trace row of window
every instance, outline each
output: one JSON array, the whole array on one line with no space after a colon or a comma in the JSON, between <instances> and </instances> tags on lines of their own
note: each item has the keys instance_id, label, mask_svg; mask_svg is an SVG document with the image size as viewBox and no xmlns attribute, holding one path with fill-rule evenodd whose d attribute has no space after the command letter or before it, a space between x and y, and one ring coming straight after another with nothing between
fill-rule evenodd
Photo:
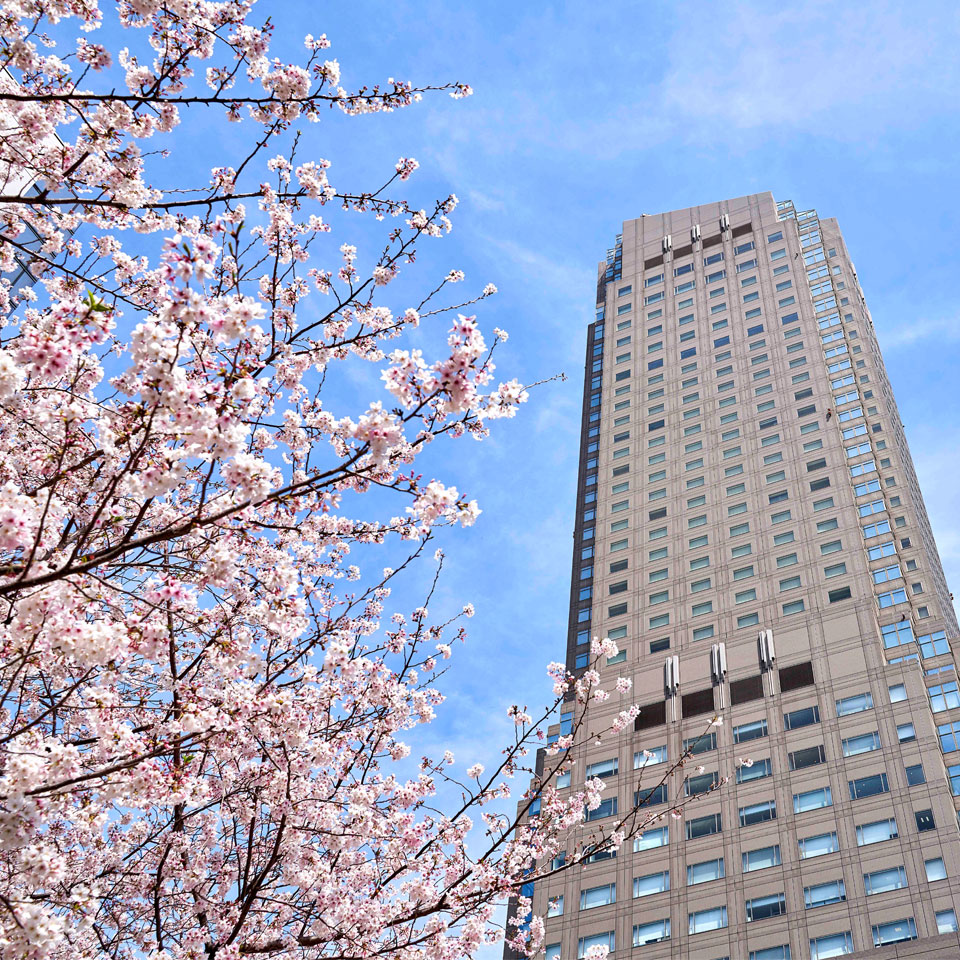
<instances>
[{"instance_id":1,"label":"row of window","mask_svg":"<svg viewBox=\"0 0 960 960\"><path fill-rule=\"evenodd\" d=\"M694 619L710 616L723 611L715 609L713 599L691 603L689 616ZM734 627L738 630L748 629L759 625L761 621L760 610L736 615ZM804 612L806 608L806 600L802 597L781 602L779 616L785 617ZM848 585L826 591L827 604L833 604L852 599L852 590ZM672 621L670 612L649 617L649 628L656 629L669 627ZM734 603L739 605L758 601L755 587L735 594ZM693 640L707 639L715 635L714 624L703 627L694 627ZM628 615L628 602L624 602L608 607L608 615L612 619ZM670 601L668 590L650 595L649 607ZM592 608L584 607L577 611L577 624L588 624L592 618ZM795 583L788 579L784 591L802 586L799 582ZM737 533L730 536L741 535Z\"/></svg>"},{"instance_id":2,"label":"row of window","mask_svg":"<svg viewBox=\"0 0 960 960\"><path fill-rule=\"evenodd\" d=\"M870 571L875 584L880 584L903 578L901 567L897 564ZM755 562L731 569L726 578L732 584L751 579L758 574ZM945 636L937 641L931 640L929 635L921 639L920 647L926 657L938 652L947 652L949 648ZM687 582L687 594L693 594L721 587L721 583L714 584L712 575ZM887 636L899 625L887 625L883 628L885 645L889 647L914 641L912 627L908 622L901 621L911 634L910 638L901 640L896 636ZM798 552L794 551L772 558L778 571L799 564ZM847 573L846 562L840 561L823 566L824 579L831 579ZM647 583L652 584L669 579L670 575L669 566L648 570ZM842 540L833 540L819 545L821 556L827 557L842 550ZM710 556L706 555L688 560L692 572L708 570L710 566ZM607 593L611 596L628 592L629 582L625 579L608 583ZM780 593L801 586L800 577L795 575L779 581ZM610 565L610 573L627 572L629 560L613 561ZM578 598L582 601L593 597L593 585L580 587ZM581 566L581 580L593 578L593 565ZM647 599L650 605L660 601L660 594L650 594ZM911 586L913 594L923 593L922 585L918 583ZM908 570L916 569L916 561L912 560L908 562ZM743 598L738 593L736 598L739 603Z\"/></svg>"},{"instance_id":3,"label":"row of window","mask_svg":"<svg viewBox=\"0 0 960 960\"><path fill-rule=\"evenodd\" d=\"M730 706L736 706L765 697L765 689L762 673L729 681ZM781 694L814 684L812 664L808 661L776 670ZM681 713L685 717L714 713L713 686L703 690L682 694L680 698ZM932 712L960 707L960 692L956 681L945 681L928 688ZM868 691L837 699L835 705L837 719L874 709L873 694ZM659 700L643 705L634 725L637 731L663 725L666 719L665 701ZM766 737L768 733L768 721L764 718L734 726L732 730L733 744L739 744ZM784 713L784 730L792 730L820 721L820 708L815 705ZM684 741L684 751L690 746L696 754L715 748L716 733L711 736ZM907 691L903 682L888 685L888 694L891 705L907 700ZM905 727L901 735L898 727L900 743L912 739ZM652 759L639 751L634 758L643 758L645 763ZM665 752L661 758L652 762L666 761Z\"/></svg>"},{"instance_id":4,"label":"row of window","mask_svg":"<svg viewBox=\"0 0 960 960\"><path fill-rule=\"evenodd\" d=\"M848 413L844 413L843 415L844 417L848 417L852 416L852 415ZM803 409L805 411L809 410L809 408L800 408ZM659 426L659 421L657 421L656 422Z\"/></svg>"},{"instance_id":5,"label":"row of window","mask_svg":"<svg viewBox=\"0 0 960 960\"><path fill-rule=\"evenodd\" d=\"M595 423L600 421L601 398L596 394L591 397L589 421ZM682 396L681 407L687 403L704 403L699 391L695 390ZM690 421L701 415L702 407L689 407L684 411L683 420ZM802 418L816 412L816 404L808 404L797 408L797 416ZM751 358L751 368L769 362L769 353L759 353ZM771 375L769 366L751 373L754 382L766 379ZM735 388L735 380L725 380L717 385L717 393L722 394ZM655 417L665 411L665 403L657 403L648 408L648 417ZM732 375L733 365L718 367L715 372L718 379ZM719 409L736 404L736 396L722 398L717 405ZM806 357L799 357L790 361L790 366L795 369L806 365ZM753 392L757 396L772 392L772 385L764 384ZM625 400L614 404L614 414L626 409L629 405ZM647 425L648 432L663 427L659 420L651 420ZM763 402L758 405L758 413L773 408L773 402ZM794 352L804 347L801 340L787 351ZM622 379L628 379L631 371L625 370L616 376ZM721 416L721 425L737 418L732 414L725 419ZM801 398L812 395L812 391L797 391ZM690 377L687 382L693 385L698 382L698 377ZM684 436L690 436L691 425L684 428ZM801 377L794 382L801 383L810 377ZM754 346L762 346L766 341L760 340ZM690 373L696 369L695 364L690 364ZM656 442L648 442L648 446L658 446ZM730 355L729 350L722 359L727 359ZM619 397L629 392L625 390ZM660 424L653 428L652 423Z\"/></svg>"},{"instance_id":6,"label":"row of window","mask_svg":"<svg viewBox=\"0 0 960 960\"><path fill-rule=\"evenodd\" d=\"M908 884L905 866L898 866L862 873L865 896L871 896L906 888ZM846 899L844 881L840 879L810 885L804 888L804 906L809 909ZM688 865L686 869L686 886L694 886L726 877L724 857L720 857ZM809 859L840 851L836 831L797 840L800 859ZM779 844L741 853L741 869L744 874L782 864ZM635 899L670 891L670 870L664 870L633 878L631 895ZM614 904L617 898L615 881L582 889L579 898L579 910L584 911ZM943 858L937 857L924 860L924 872L928 883L946 879L947 873ZM748 922L763 918L760 914L766 909L772 909L775 905L764 898L746 900ZM564 914L564 894L548 899L548 918ZM785 904L780 903L780 913L785 912ZM782 901L783 893L774 897Z\"/></svg>"},{"instance_id":7,"label":"row of window","mask_svg":"<svg viewBox=\"0 0 960 960\"><path fill-rule=\"evenodd\" d=\"M855 825L858 848L900 838L899 829L895 815ZM741 868L744 873L782 865L780 844L773 844L743 851ZM685 840L693 840L723 832L720 812L686 820L685 827ZM833 806L832 795L828 787L794 794L793 805L797 814ZM632 852L636 854L669 845L670 826L649 827L633 839ZM834 830L829 832L800 839L800 858L805 859L832 852ZM914 810L915 825L918 833L936 830L935 818L931 809ZM588 864L617 858L617 850L605 848L588 858ZM561 866L564 859L562 854L556 866Z\"/></svg>"},{"instance_id":8,"label":"row of window","mask_svg":"<svg viewBox=\"0 0 960 960\"><path fill-rule=\"evenodd\" d=\"M850 799L854 801L888 793L890 789L886 771L851 779L847 782ZM778 811L776 799L769 799L738 807L739 827L744 828L777 819ZM793 794L793 813L797 814L833 806L832 788L825 786ZM687 839L692 840L722 832L722 815L718 812L686 820ZM670 796L666 783L652 788L641 788L634 793L634 805L647 807L670 801ZM585 818L587 823L619 814L618 797L612 796L602 799L596 807L586 809ZM714 789L719 782L717 772L712 772L688 779L687 795L695 795ZM905 767L909 786L926 783L922 763ZM698 781L690 784L691 779Z\"/></svg>"},{"instance_id":9,"label":"row of window","mask_svg":"<svg viewBox=\"0 0 960 960\"><path fill-rule=\"evenodd\" d=\"M925 656L947 651L946 639L939 637L929 640L924 636L921 650ZM592 580L594 547L589 543L581 548L581 560L592 561L581 568L581 577ZM754 552L751 542L731 546L731 560L745 559ZM693 641L704 640L715 636L715 624L693 627ZM846 572L845 563L835 563L824 566L824 578L831 579ZM671 614L655 614L649 618L649 628L669 627ZM776 558L778 570L800 562L796 553L785 553ZM827 556L842 549L841 540L831 540L820 544L821 556ZM785 546L795 541L794 530L773 535L774 546ZM710 556L704 555L689 560L691 570L704 570L710 567ZM828 533L839 528L835 517L817 523L817 533ZM668 559L669 547L657 547L649 552L650 563ZM827 595L830 603L850 598L850 587L833 590ZM610 573L627 571L629 559L614 559L610 564ZM650 582L668 578L669 567L661 567L649 572ZM670 648L670 638L651 640L651 653ZM738 627L750 626L759 621L759 614L753 613L738 618ZM690 610L698 615L713 612L712 601L703 601ZM708 535L702 535L689 540L690 549L709 546ZM629 539L610 542L609 549L613 555L626 550ZM610 627L608 634L613 639L626 638L627 626ZM588 644L591 634L590 628L585 626L577 632L577 644ZM733 568L735 580L749 577L751 564ZM582 624L587 624L592 616L592 606L585 606L577 614ZM913 639L912 628L904 621L900 643L906 643ZM628 611L624 604L610 609L609 616L620 616ZM890 647L891 624L883 627L885 644ZM690 583L690 593L700 592L701 579ZM920 619L930 615L925 606L915 612ZM587 602L593 591L592 586L580 599ZM877 545L877 549L887 549L892 540ZM910 547L910 538L903 537L903 547ZM786 589L790 588L790 578L786 578Z\"/></svg>"},{"instance_id":10,"label":"row of window","mask_svg":"<svg viewBox=\"0 0 960 960\"><path fill-rule=\"evenodd\" d=\"M590 441L587 445L586 478L588 487L595 484L597 463L595 459L591 460L590 455L598 450L598 441ZM856 445L847 451L848 457L858 456L861 452L870 452L869 442ZM685 446L687 454L692 453L702 448L702 441L693 441ZM627 398L615 404L615 412L626 410L631 401ZM731 395L720 402L720 407L729 406L737 402L736 395ZM662 435L650 439L649 445L654 447L666 443ZM615 467L614 476L621 475L629 471L629 464L621 467ZM721 423L736 420L736 412L721 416ZM654 454L647 458L652 463L665 459L665 454ZM756 389L755 392L758 396L773 389L769 384ZM805 372L792 378L797 383L809 378L809 374ZM810 432L818 428L808 424L800 432ZM617 395L622 395L621 391L629 392L629 384L616 390ZM812 441L807 445L811 450L823 445ZM697 384L697 377L688 379L684 384ZM877 446L880 450L886 445L883 441L878 441ZM650 392L650 397L662 392L662 389ZM767 408L765 402L758 405L758 412L762 412L759 407ZM598 410L594 416L595 421L600 419ZM618 419L626 424L625 414ZM764 440L767 446L772 445L770 440ZM660 405L656 405L650 410L658 410ZM599 434L599 425L597 424L595 433ZM804 391L797 391L802 397ZM772 442L779 442L779 436ZM662 375L658 375L658 379L662 380ZM627 455L622 453L619 459Z\"/></svg>"},{"instance_id":11,"label":"row of window","mask_svg":"<svg viewBox=\"0 0 960 960\"><path fill-rule=\"evenodd\" d=\"M882 592L877 600L880 609L906 602L905 587ZM871 525L863 530L864 536L872 538L889 534L891 525L886 520ZM730 539L750 533L750 520L731 525L728 532ZM832 603L851 597L850 587L829 590L827 600ZM817 533L827 533L838 528L838 520L834 517L816 523ZM845 573L845 564L828 564L824 569L824 578L829 579ZM669 536L668 527L653 527L647 531L648 540L654 541ZM608 549L613 554L627 550L630 538L610 541ZM691 550L709 546L709 533L692 538L688 545ZM691 615L698 616L712 612L712 600L691 607ZM774 546L783 545L796 539L792 530L783 534L774 534ZM669 548L658 547L650 551L650 560L667 559ZM814 513L835 506L831 497L813 503ZM751 544L743 544L741 548L733 547L733 559L752 553ZM738 627L749 626L757 622L758 614L752 614L738 619ZM790 512L781 512L770 516L774 525L792 519ZM588 543L581 548L581 559L591 560L594 553L593 545ZM658 617L651 618L649 626L653 628L668 625L669 618ZM611 573L627 569L628 561L612 560ZM895 571L891 565L878 572L875 578L893 578ZM794 554L784 554L778 561L778 566L787 566L794 558ZM627 612L626 605L619 605L611 610L609 616L618 616ZM691 583L691 593L707 588L700 579ZM580 620L585 623L591 619L591 610L587 608L580 612ZM913 583L910 588L913 594L923 593L922 583ZM650 571L654 575L651 580L668 577L661 570ZM831 541L821 547L824 556L829 553L831 545L840 541ZM659 594L653 595L655 602L664 602L669 598ZM585 577L593 577L593 567L591 563L586 568ZM928 615L926 607L916 611L921 618ZM784 589L792 589L795 585L788 577ZM905 525L904 518L896 517L896 526ZM594 537L592 529L585 534L588 541ZM903 538L903 546L909 546L909 538ZM705 562L700 566L709 566L709 558L703 558ZM591 588L583 599L593 595ZM911 562L910 570L915 568L915 562Z\"/></svg>"},{"instance_id":12,"label":"row of window","mask_svg":"<svg viewBox=\"0 0 960 960\"><path fill-rule=\"evenodd\" d=\"M865 896L872 896L908 887L907 874L903 865L862 873ZM843 878L810 885L804 888L804 905L808 909L846 900L846 893ZM720 857L688 865L686 869L686 885L693 886L726 877L724 858ZM670 891L670 870L665 870L633 878L632 895L634 900ZM750 922L786 912L784 898L781 892L770 897L753 898L746 900L746 921ZM614 904L616 900L616 882L581 889L578 908L583 911ZM809 859L838 851L837 834L832 832L798 841L801 859ZM746 873L781 864L779 844L766 848L742 853L742 871ZM943 858L937 857L924 860L925 880L932 882L946 879L947 873ZM563 894L548 900L548 918L564 914L564 898ZM702 911L690 917L707 913Z\"/></svg>"},{"instance_id":13,"label":"row of window","mask_svg":"<svg viewBox=\"0 0 960 960\"><path fill-rule=\"evenodd\" d=\"M841 753L844 759L883 749L878 730L841 738ZM794 731L821 723L820 707L816 704L791 710L783 714L783 731ZM767 717L732 726L732 741L737 745L766 738L769 734ZM716 750L719 744L715 729L682 740L682 755L700 756ZM634 751L633 770L641 770L668 762L668 744ZM873 709L873 696L869 692L846 697L836 701L837 718ZM824 762L823 745L791 751L789 755L790 770L796 770ZM588 763L584 772L584 779L608 779L619 774L619 758L613 757ZM771 775L770 758L755 760L738 768L736 783L748 783ZM941 724L938 730L944 753L960 749L960 721ZM949 687L948 693L938 693L937 698L947 704L960 706L960 694L955 683L940 684L938 690ZM916 741L916 733L913 723L908 722L897 725L897 739L900 744ZM641 728L648 727L666 713L659 701L642 708L648 715ZM755 693L758 698L763 696L763 685L761 681L753 685L753 690L734 689L738 703ZM894 684L887 688L892 704L906 698L904 684ZM704 713L713 710L712 696L693 695L703 700ZM687 789L688 794L702 792L698 789ZM716 778L716 774L704 774L705 777Z\"/></svg>"},{"instance_id":14,"label":"row of window","mask_svg":"<svg viewBox=\"0 0 960 960\"><path fill-rule=\"evenodd\" d=\"M771 777L773 773L772 759L768 757L749 760L738 765L734 779L738 785L747 784ZM798 771L826 762L824 745L820 744L788 752L789 771ZM849 758L881 749L879 731L842 739L842 757ZM713 771L687 777L684 782L684 792L686 796L700 795L715 788L719 781L719 771ZM908 786L915 786L926 782L922 764L905 764L905 774ZM904 738L899 742L909 742L915 740L915 731L912 724L903 724ZM872 778L878 788L875 792L886 792L886 774ZM866 786L860 785L856 797L851 785L851 799L858 799L865 794ZM750 818L741 807L741 825L748 825L742 821ZM960 731L960 724L957 724L950 734Z\"/></svg>"},{"instance_id":15,"label":"row of window","mask_svg":"<svg viewBox=\"0 0 960 960\"><path fill-rule=\"evenodd\" d=\"M900 644L912 644L914 637L910 623L902 620L882 627L884 643L888 648ZM918 644L921 655L925 658L950 651L945 636L940 633L921 636ZM699 641L712 638L716 631L714 624L693 627L692 640ZM752 564L732 568L732 582L747 580L756 573ZM824 578L830 580L846 573L846 563L839 562L826 565L823 569ZM689 582L688 589L691 595L713 588L712 579L702 577ZM775 557L777 568L782 570L799 563L798 553L792 552ZM752 544L746 543L731 547L731 559L735 561L752 555ZM649 617L649 628L670 627L670 616L669 612ZM711 563L709 555L690 558L690 570L707 570ZM827 556L840 550L843 541L833 540L820 544L821 555ZM650 653L669 649L671 645L669 636L650 641ZM691 614L713 613L713 600L699 602L691 607ZM738 628L749 627L759 622L759 613L752 613L738 617ZM652 583L669 577L669 566L648 571L648 579ZM621 640L627 637L627 625L611 626L607 632L611 639ZM852 596L848 587L831 591L828 595L829 602L837 602ZM794 531L784 533L774 535L774 546L783 546L795 541ZM626 572L630 561L625 559L610 562L610 573ZM585 626L577 632L577 644L587 646L592 630ZM626 592L628 581L617 581L607 587L611 595ZM801 586L792 576L780 580L781 591L786 591ZM617 617L628 613L626 603L609 607L608 616ZM836 518L818 523L818 532L828 532L837 528ZM664 547L650 552L651 561L668 559L668 549ZM592 616L592 607L582 607L578 617L582 624L587 624ZM588 581L593 579L593 562L581 567L581 576ZM589 661L589 651L577 652L577 668L586 666ZM580 601L588 601L593 594L593 586L589 584L580 590ZM628 540L612 542L611 549L614 554L627 546ZM594 548L588 545L582 552L584 559L591 560ZM922 619L930 615L925 606L916 610L917 618ZM697 538L696 546L708 546L707 537ZM620 660L627 660L626 646L621 645ZM912 654L899 659L917 659L917 654ZM651 594L655 606L659 601L658 595ZM903 538L904 546L909 547L909 538Z\"/></svg>"},{"instance_id":16,"label":"row of window","mask_svg":"<svg viewBox=\"0 0 960 960\"><path fill-rule=\"evenodd\" d=\"M822 960L854 953L852 932L845 931L809 939L810 960ZM917 939L917 927L913 917L871 925L872 944L876 947ZM728 928L726 906L721 906L688 914L688 933L692 935L708 931ZM637 947L671 939L671 922L669 918L634 925L632 929L632 946ZM578 942L578 960L586 957L591 948L602 948L613 954L616 948L615 931L609 931L580 938ZM749 951L749 960L793 960L789 943ZM957 932L958 927L954 909L936 911L937 933ZM774 895L768 898L759 898L770 903L756 902L756 910L763 914L765 910L775 911L779 904ZM560 944L551 944L546 947L546 960L561 960ZM777 912L770 912L764 916L778 916ZM761 918L748 916L748 920Z\"/></svg>"},{"instance_id":17,"label":"row of window","mask_svg":"<svg viewBox=\"0 0 960 960\"><path fill-rule=\"evenodd\" d=\"M761 307L749 308L750 303L759 300L758 292L747 292L742 299L745 307L744 318L747 322L761 318ZM710 303L710 317L727 312L727 302ZM711 321L711 329L715 334L730 325L726 317ZM680 315L677 322L679 327L694 323L696 319L695 313ZM778 308L782 311L795 303L795 296L789 295L778 300ZM659 323L646 329L646 337L655 337L663 332L663 324ZM617 332L622 333L632 327L632 319L628 317L617 322ZM646 317L648 322L662 318L663 310L658 308L647 313ZM795 312L781 318L781 325L788 325L799 320ZM693 297L677 303L679 312L693 307ZM708 300L723 296L726 292L724 287L719 287L709 292ZM648 306L664 299L664 294L660 292L646 298ZM792 287L792 281L787 279L777 284L778 291L784 291ZM692 330L681 334L680 343L694 339L696 332ZM755 284L757 279L753 276L740 280L741 288ZM831 316L818 322L822 330L835 323ZM727 345L728 341L722 335L713 344L715 350ZM663 348L663 341L648 344L647 353ZM693 288L694 284L689 282L678 287L677 294L681 294ZM629 313L632 308L628 303L618 307L618 315ZM801 330L797 329L785 331L784 338L788 339L799 334ZM663 365L661 360L648 364L648 370L653 370ZM748 329L747 335L751 336L762 331L762 326ZM787 272L788 266L775 268L775 276ZM728 351L726 355L717 355L716 360L721 362L730 356ZM755 261L751 261L742 266L755 267ZM595 364L595 371L603 367ZM601 352L594 350L594 356ZM835 322L839 323L838 313Z\"/></svg>"},{"instance_id":18,"label":"row of window","mask_svg":"<svg viewBox=\"0 0 960 960\"><path fill-rule=\"evenodd\" d=\"M624 399L615 402L613 411L614 415L613 427L629 427L631 400L628 395ZM872 452L868 441L864 441L845 448L848 460ZM585 465L588 470L595 470L598 464L591 459L591 455L597 455L599 447L599 441L587 444ZM739 417L737 411L733 410L728 413L720 415L719 428L737 423ZM596 423L600 421L599 393L592 400L593 407L589 417L590 422ZM687 403L697 403L700 399L700 392L695 389L682 396L680 407ZM756 407L758 415L775 409L775 400L758 402ZM655 417L664 413L665 409L664 402L659 402L648 407L648 416ZM683 409L682 420L688 420L700 415L700 406ZM737 404L737 398L735 394L720 400L719 409L728 408ZM718 435L722 442L738 438L730 431L740 429L734 427L724 433L722 430ZM812 388L797 390L794 395L796 400L801 400L812 394ZM754 391L757 397L772 392L772 385L764 385ZM615 434L616 442L622 442L629 439L629 429ZM805 372L792 378L795 384L801 384L809 379L809 374ZM647 445L654 447L663 445L665 441L658 436L650 439ZM798 408L798 416L806 416L815 411L806 406ZM684 382L686 390L698 383L698 379L695 375ZM663 395L663 390L660 388L647 394L653 399ZM854 471L854 464L851 468L851 478L861 475L866 470ZM801 428L801 433L815 432L816 428ZM870 486L866 486L860 495L872 492ZM811 450L821 448L815 442L811 441ZM651 454L649 459L654 464L658 454ZM876 407L869 407L868 411L872 416L876 411ZM659 425L654 429L659 430L660 419L651 421ZM620 396L630 393L628 386ZM878 449L883 449L886 445L878 442ZM688 454L696 451L685 447ZM865 391L871 395L873 391ZM875 463L872 469L876 469Z\"/></svg>"},{"instance_id":19,"label":"row of window","mask_svg":"<svg viewBox=\"0 0 960 960\"><path fill-rule=\"evenodd\" d=\"M869 548L869 560L895 555L896 549L892 540ZM853 477L877 470L874 460L863 464L856 464L851 470ZM631 481L625 480L614 484L610 491L615 494L629 493ZM728 497L743 493L747 490L744 481L726 487ZM687 490L705 486L705 477L701 474L686 481ZM769 484L784 480L786 476L785 471L781 470L766 474L766 482ZM825 458L818 458L807 462L807 472L818 470L826 466ZM778 452L764 457L764 466L772 466L783 461L782 453ZM739 464L725 469L725 477L730 478L743 473L743 465ZM648 478L650 483L666 479L666 469L661 469L650 474ZM611 512L621 512L630 504L628 499L615 502L611 507ZM592 505L596 500L596 488L585 491L585 504ZM687 461L686 470L693 470L703 466L703 458ZM810 451L820 448L822 442L818 440L804 446ZM696 497L687 502L690 509L701 505ZM908 561L907 570L916 570L916 561ZM648 492L648 497L657 499L658 490ZM782 498L782 492L769 495L775 498ZM881 465L889 465L889 459L881 460ZM593 547L588 547L590 558L593 554ZM663 462L651 458L651 463ZM591 567L588 575L593 575ZM910 545L905 541L904 546Z\"/></svg>"}]
</instances>

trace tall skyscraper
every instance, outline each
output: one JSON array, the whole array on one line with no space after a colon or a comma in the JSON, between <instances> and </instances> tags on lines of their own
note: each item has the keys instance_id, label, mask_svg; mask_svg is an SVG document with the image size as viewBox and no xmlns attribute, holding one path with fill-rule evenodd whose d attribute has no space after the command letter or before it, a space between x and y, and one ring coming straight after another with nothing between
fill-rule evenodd
<instances>
[{"instance_id":1,"label":"tall skyscraper","mask_svg":"<svg viewBox=\"0 0 960 960\"><path fill-rule=\"evenodd\" d=\"M598 273L596 317L588 336L567 659L571 670L586 666L591 636L614 638L622 651L602 668L603 677L630 676L642 711L632 731L598 745L585 735L573 746L574 778L607 777L606 797L584 828L584 834L646 796L649 809L729 781L609 857L534 884L535 903L547 919L547 960L581 958L592 943L607 944L615 957L774 960L837 957L960 957L957 917L960 906L960 695L952 646L959 629L899 415L857 274L836 222L764 193L627 221ZM694 747L697 757L656 791L659 775L697 738L715 713L724 719ZM610 701L587 726L594 731L621 706ZM571 727L572 712L551 735Z\"/></svg>"}]
</instances>

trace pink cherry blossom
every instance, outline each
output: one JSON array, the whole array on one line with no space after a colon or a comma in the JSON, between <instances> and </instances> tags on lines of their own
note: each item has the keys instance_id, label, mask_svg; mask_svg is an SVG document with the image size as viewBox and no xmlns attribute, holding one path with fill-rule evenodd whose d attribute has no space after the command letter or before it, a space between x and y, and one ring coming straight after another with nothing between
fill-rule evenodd
<instances>
[{"instance_id":1,"label":"pink cherry blossom","mask_svg":"<svg viewBox=\"0 0 960 960\"><path fill-rule=\"evenodd\" d=\"M410 194L418 161L400 157L369 190L310 150L308 128L333 139L358 116L406 109L437 88L458 99L473 93L465 82L420 88L400 78L358 87L324 34L274 45L275 30L292 28L281 4L238 0L120 0L10 0L0 18L0 270L8 276L25 260L35 284L0 279L0 581L3 702L0 756L0 939L4 956L42 960L298 957L465 960L499 937L530 957L543 947L546 925L520 893L528 877L546 875L560 850L575 867L599 844L614 850L646 822L636 810L585 840L584 809L600 804L603 780L557 789L556 776L575 768L591 711L590 738L627 729L640 712L600 687L600 666L618 647L604 638L581 676L550 664L555 699L543 708L509 707L510 737L490 761L463 767L422 730L445 708L440 679L474 607L458 599L449 615L434 590L414 610L400 609L391 591L413 562L444 564L428 544L439 527L477 523L481 506L420 459L428 446L466 456L462 438L482 439L530 399L526 384L494 376L507 332L485 337L474 307L497 291L493 283L472 289L460 269L423 267L421 252L451 232L458 199ZM364 215L389 222L380 243L358 242L354 224ZM342 381L377 385L362 401L329 385ZM561 707L575 709L574 732L550 730ZM502 934L496 911L511 896L520 906ZM200 144L179 130L189 114L208 131ZM387 569L377 547L406 552Z\"/></svg>"}]
</instances>

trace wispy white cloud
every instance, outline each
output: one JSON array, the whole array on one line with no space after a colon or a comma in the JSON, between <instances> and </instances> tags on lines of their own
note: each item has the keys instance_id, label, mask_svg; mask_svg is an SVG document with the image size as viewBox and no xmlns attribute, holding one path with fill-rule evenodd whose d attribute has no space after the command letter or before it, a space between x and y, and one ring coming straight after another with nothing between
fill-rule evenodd
<instances>
[{"instance_id":1,"label":"wispy white cloud","mask_svg":"<svg viewBox=\"0 0 960 960\"><path fill-rule=\"evenodd\" d=\"M895 3L845 4L816 0L786 7L746 1L715 11L717 16L693 15L704 10L699 4L680 4L678 20L684 26L673 34L668 49L669 65L661 87L662 106L686 118L697 118L710 128L719 125L741 129L762 127L799 128L840 109L845 111L859 133L884 113L901 122L949 109L957 100L958 62L954 54L958 35L957 18L917 17L915 8Z\"/></svg>"},{"instance_id":2,"label":"wispy white cloud","mask_svg":"<svg viewBox=\"0 0 960 960\"><path fill-rule=\"evenodd\" d=\"M579 71L571 52L582 47L595 48L597 27L594 17L566 8L561 16L552 5L514 20L502 40L512 69L490 77L468 119L472 137L436 117L435 132L444 134L434 153L448 169L480 163L476 150L486 157L536 153L547 145L568 163L572 157L589 155L592 162L674 143L739 146L745 135L782 136L800 131L841 141L873 141L890 126L907 127L954 111L960 101L960 60L954 55L960 40L958 17L919 16L908 4L882 2L837 4L831 0L812 0L781 8L756 0L705 8L700 0L683 0L669 6L652 3L642 25L664 32L641 43L613 42L607 58L591 60L589 71Z\"/></svg>"},{"instance_id":3,"label":"wispy white cloud","mask_svg":"<svg viewBox=\"0 0 960 960\"><path fill-rule=\"evenodd\" d=\"M579 437L579 427L580 399L579 391L566 390L558 396L559 391L555 391L550 403L541 404L536 410L533 420L534 429L539 433L549 433L558 441L555 446L559 454L561 443L576 445ZM578 381L579 371L567 372L568 380Z\"/></svg>"},{"instance_id":4,"label":"wispy white cloud","mask_svg":"<svg viewBox=\"0 0 960 960\"><path fill-rule=\"evenodd\" d=\"M501 197L496 196L490 193L475 189L469 189L466 194L468 200L478 211L485 212L499 212L504 210L507 205L506 201Z\"/></svg>"},{"instance_id":5,"label":"wispy white cloud","mask_svg":"<svg viewBox=\"0 0 960 960\"><path fill-rule=\"evenodd\" d=\"M521 291L543 304L549 304L549 308L538 313L537 322L570 333L581 333L592 318L582 305L591 303L597 280L594 263L582 256L575 256L577 251L567 251L561 256L551 252L543 251L509 238L488 234L478 238L484 246L487 257L497 263L501 270L523 281ZM582 362L583 338L575 340L571 337L571 347L575 341L579 358ZM570 328L571 312L579 314L577 327Z\"/></svg>"},{"instance_id":6,"label":"wispy white cloud","mask_svg":"<svg viewBox=\"0 0 960 960\"><path fill-rule=\"evenodd\" d=\"M892 350L910 346L930 339L955 341L960 340L960 315L943 317L923 318L883 327L878 330L878 337L882 350Z\"/></svg>"}]
</instances>

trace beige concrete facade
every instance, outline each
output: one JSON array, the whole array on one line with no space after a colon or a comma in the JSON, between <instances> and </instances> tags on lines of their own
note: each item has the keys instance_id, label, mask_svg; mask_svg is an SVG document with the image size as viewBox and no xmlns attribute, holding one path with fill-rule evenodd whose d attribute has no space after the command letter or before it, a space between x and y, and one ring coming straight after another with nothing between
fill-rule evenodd
<instances>
[{"instance_id":1,"label":"beige concrete facade","mask_svg":"<svg viewBox=\"0 0 960 960\"><path fill-rule=\"evenodd\" d=\"M536 884L537 909L562 896L562 913L547 920L547 958L574 960L595 936L609 935L614 957L776 960L850 955L960 957L955 918L960 911L960 837L951 772L960 785L960 697L953 654L957 623L895 402L857 276L837 224L765 193L628 221L598 274L597 320L589 328L567 659L571 668L582 668L590 636L614 636L624 653L602 676L629 676L643 710L634 730L600 746L579 736L572 789L590 764L617 761L606 790L622 812L634 803L635 791L658 783L657 762L635 769L639 750L675 762L715 713L724 717L715 744L668 780L664 802L648 809L665 817L616 856ZM730 781L671 817L694 763ZM623 705L614 697L587 725L595 731ZM665 687L665 660L675 657L678 687ZM716 674L720 643L727 672ZM652 846L662 827L668 842Z\"/></svg>"}]
</instances>

